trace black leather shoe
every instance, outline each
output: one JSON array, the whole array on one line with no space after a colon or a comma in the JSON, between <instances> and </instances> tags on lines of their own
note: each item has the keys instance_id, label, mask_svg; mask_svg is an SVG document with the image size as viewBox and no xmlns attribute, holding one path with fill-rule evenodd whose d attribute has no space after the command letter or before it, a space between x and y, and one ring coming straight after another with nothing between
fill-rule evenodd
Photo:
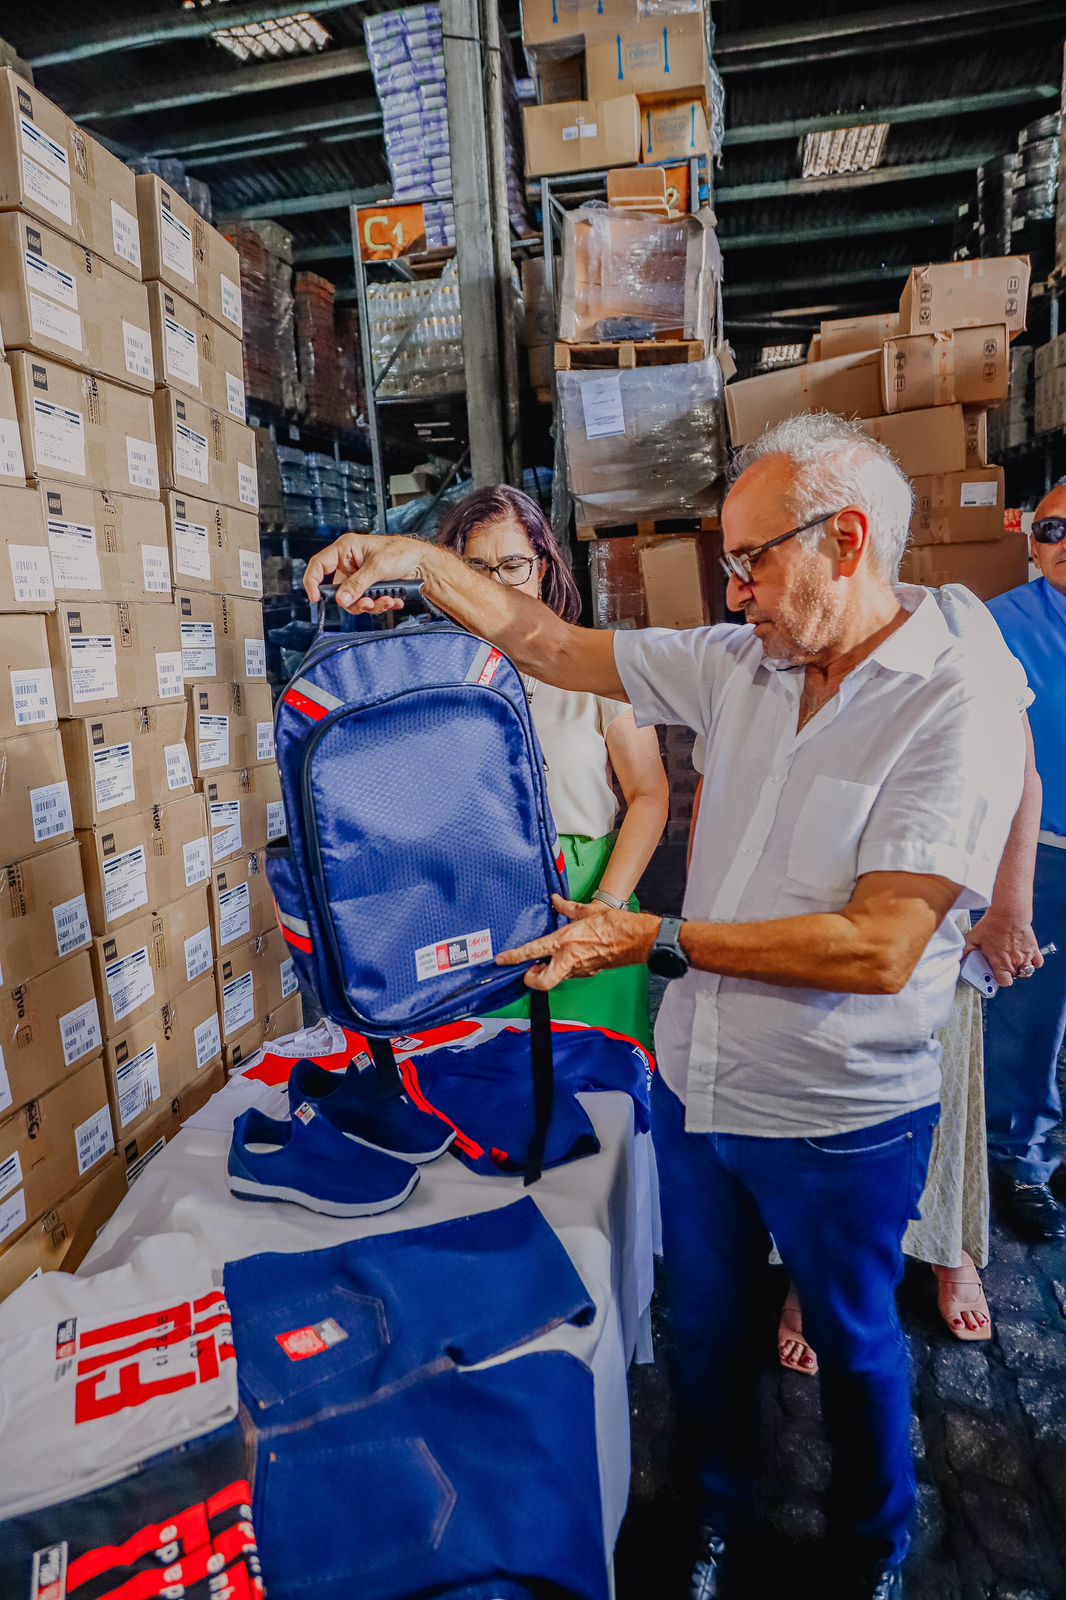
<instances>
[{"instance_id":1,"label":"black leather shoe","mask_svg":"<svg viewBox=\"0 0 1066 1600\"><path fill-rule=\"evenodd\" d=\"M1003 1208L1010 1223L1026 1237L1042 1242L1066 1239L1066 1210L1057 1202L1047 1184L1028 1184L1012 1179L1002 1179L1001 1191Z\"/></svg>"},{"instance_id":2,"label":"black leather shoe","mask_svg":"<svg viewBox=\"0 0 1066 1600\"><path fill-rule=\"evenodd\" d=\"M904 1600L904 1590L902 1569L898 1567L882 1571L875 1580L874 1587L867 1591L870 1600Z\"/></svg>"},{"instance_id":3,"label":"black leather shoe","mask_svg":"<svg viewBox=\"0 0 1066 1600\"><path fill-rule=\"evenodd\" d=\"M726 1558L726 1540L706 1524L700 1531L697 1557L692 1570L689 1592L689 1600L720 1600L724 1594L723 1583Z\"/></svg>"}]
</instances>

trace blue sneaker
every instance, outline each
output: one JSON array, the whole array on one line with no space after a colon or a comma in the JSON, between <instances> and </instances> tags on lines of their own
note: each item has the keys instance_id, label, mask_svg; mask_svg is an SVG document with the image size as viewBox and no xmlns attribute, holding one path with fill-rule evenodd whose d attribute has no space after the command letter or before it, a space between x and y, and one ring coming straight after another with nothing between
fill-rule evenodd
<instances>
[{"instance_id":1,"label":"blue sneaker","mask_svg":"<svg viewBox=\"0 0 1066 1600\"><path fill-rule=\"evenodd\" d=\"M343 1074L329 1071L304 1058L293 1067L289 1082L290 1108L305 1102L313 1104L336 1129L356 1143L419 1164L435 1160L449 1148L456 1138L456 1130L432 1113L423 1111L405 1095L382 1095L372 1070L361 1071L353 1067Z\"/></svg>"},{"instance_id":2,"label":"blue sneaker","mask_svg":"<svg viewBox=\"0 0 1066 1600\"><path fill-rule=\"evenodd\" d=\"M228 1161L229 1189L242 1200L284 1200L323 1214L345 1217L368 1216L388 1211L404 1203L421 1177L416 1166L371 1148L356 1149L311 1103L297 1103L291 1122L278 1122L254 1108L245 1111L235 1121Z\"/></svg>"}]
</instances>

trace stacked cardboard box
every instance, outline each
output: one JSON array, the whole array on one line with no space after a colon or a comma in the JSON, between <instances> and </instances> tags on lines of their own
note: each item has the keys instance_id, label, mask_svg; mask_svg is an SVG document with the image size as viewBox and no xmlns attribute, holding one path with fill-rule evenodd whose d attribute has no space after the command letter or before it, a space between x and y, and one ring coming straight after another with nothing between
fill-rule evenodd
<instances>
[{"instance_id":1,"label":"stacked cardboard box","mask_svg":"<svg viewBox=\"0 0 1066 1600\"><path fill-rule=\"evenodd\" d=\"M527 177L623 166L639 160L652 163L687 160L710 153L709 122L713 91L705 7L649 11L634 0L525 0L522 9L523 40L532 65L539 103L524 110Z\"/></svg>"},{"instance_id":2,"label":"stacked cardboard box","mask_svg":"<svg viewBox=\"0 0 1066 1600\"><path fill-rule=\"evenodd\" d=\"M1009 342L1025 329L1029 281L1028 258L1007 257L932 265L912 270L896 312L822 323L805 364L729 385L726 394L733 444L745 445L782 418L807 411L827 411L861 419L866 430L890 449L915 485L915 510L903 580L925 583L964 582L985 599L1026 580L1025 541L1005 532L1003 469L989 463L988 412L1006 398L1017 363Z\"/></svg>"}]
</instances>

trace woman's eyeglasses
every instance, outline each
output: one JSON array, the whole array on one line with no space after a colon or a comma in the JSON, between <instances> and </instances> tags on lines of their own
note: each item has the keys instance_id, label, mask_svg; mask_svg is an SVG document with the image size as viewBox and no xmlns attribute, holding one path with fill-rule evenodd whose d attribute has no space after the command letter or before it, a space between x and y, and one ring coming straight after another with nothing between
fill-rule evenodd
<instances>
[{"instance_id":1,"label":"woman's eyeglasses","mask_svg":"<svg viewBox=\"0 0 1066 1600\"><path fill-rule=\"evenodd\" d=\"M528 557L515 555L506 557L499 563L492 565L475 558L467 559L465 564L472 570L486 576L495 576L506 585L519 586L528 580L537 562L538 557Z\"/></svg>"},{"instance_id":2,"label":"woman's eyeglasses","mask_svg":"<svg viewBox=\"0 0 1066 1600\"><path fill-rule=\"evenodd\" d=\"M727 553L718 559L727 576L747 585L753 581L753 567L756 561L769 550L826 521L841 513L839 512L823 513L784 533L746 552L740 553Z\"/></svg>"},{"instance_id":3,"label":"woman's eyeglasses","mask_svg":"<svg viewBox=\"0 0 1066 1600\"><path fill-rule=\"evenodd\" d=\"M1059 545L1066 537L1066 518L1060 517L1049 517L1034 521L1032 525L1032 537L1038 543L1048 545Z\"/></svg>"}]
</instances>

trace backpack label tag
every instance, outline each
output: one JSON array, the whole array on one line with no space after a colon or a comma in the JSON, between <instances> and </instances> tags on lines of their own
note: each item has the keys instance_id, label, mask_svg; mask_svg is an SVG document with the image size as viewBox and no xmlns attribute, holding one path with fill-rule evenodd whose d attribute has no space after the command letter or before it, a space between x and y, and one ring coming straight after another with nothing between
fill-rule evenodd
<instances>
[{"instance_id":1,"label":"backpack label tag","mask_svg":"<svg viewBox=\"0 0 1066 1600\"><path fill-rule=\"evenodd\" d=\"M448 938L415 951L417 981L421 982L457 970L491 962L494 958L491 930L487 929Z\"/></svg>"}]
</instances>

